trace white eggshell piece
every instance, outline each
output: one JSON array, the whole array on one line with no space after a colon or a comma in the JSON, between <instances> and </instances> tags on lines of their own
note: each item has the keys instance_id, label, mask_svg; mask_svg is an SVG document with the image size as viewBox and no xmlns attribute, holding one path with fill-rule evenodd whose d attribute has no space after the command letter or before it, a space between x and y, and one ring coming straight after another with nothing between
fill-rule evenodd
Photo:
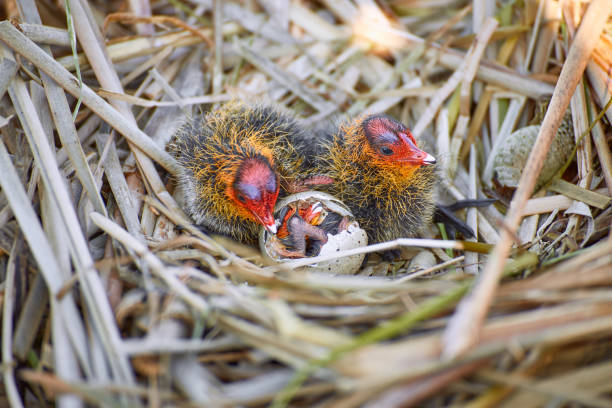
<instances>
[{"instance_id":1,"label":"white eggshell piece","mask_svg":"<svg viewBox=\"0 0 612 408\"><path fill-rule=\"evenodd\" d=\"M340 251L366 246L368 241L366 232L361 229L355 221L346 230L334 235L328 234L328 242L322 247L319 255L330 255ZM353 274L359 269L366 254L358 254L322 262L309 266L310 271L323 272L337 274Z\"/></svg>"}]
</instances>

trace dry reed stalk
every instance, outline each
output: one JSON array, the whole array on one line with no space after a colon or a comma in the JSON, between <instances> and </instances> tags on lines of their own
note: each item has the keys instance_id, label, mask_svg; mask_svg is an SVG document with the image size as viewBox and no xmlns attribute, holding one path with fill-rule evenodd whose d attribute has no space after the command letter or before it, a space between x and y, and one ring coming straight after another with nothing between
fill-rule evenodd
<instances>
[{"instance_id":1,"label":"dry reed stalk","mask_svg":"<svg viewBox=\"0 0 612 408\"><path fill-rule=\"evenodd\" d=\"M5 284L3 300L2 325L2 341L1 347L2 351L3 379L6 389L7 396L11 406L18 408L24 406L18 391L14 375L14 366L12 350L13 326L12 328L15 294L15 279L17 250L20 248L19 240L15 240L8 261L8 266L6 272Z\"/></svg>"},{"instance_id":2,"label":"dry reed stalk","mask_svg":"<svg viewBox=\"0 0 612 408\"><path fill-rule=\"evenodd\" d=\"M113 62L119 62L142 56L150 55L166 47L170 46L175 48L193 45L203 42L201 36L192 35L189 31L179 31L159 36L152 39L145 37L130 38L115 42L110 43L107 48L109 56ZM240 26L234 23L227 23L223 29L223 35L229 35L234 34L240 31ZM57 62L66 69L74 69L74 63L71 57L62 57L57 59ZM89 65L84 54L78 54L78 62L83 68L87 68ZM212 33L210 29L201 29L203 35L209 37Z\"/></svg>"},{"instance_id":3,"label":"dry reed stalk","mask_svg":"<svg viewBox=\"0 0 612 408\"><path fill-rule=\"evenodd\" d=\"M497 133L494 138L493 145L487 156L487 159L484 170L482 172L482 178L486 185L491 186L494 167L494 159L504 142L511 134L516 125L521 113L524 108L527 98L520 96L522 97L515 98L511 101L504 119Z\"/></svg>"},{"instance_id":4,"label":"dry reed stalk","mask_svg":"<svg viewBox=\"0 0 612 408\"><path fill-rule=\"evenodd\" d=\"M474 148L472 145L470 155L469 172L470 172L469 199L477 199L477 182L476 159L476 153ZM464 269L466 273L476 275L479 271L478 262L479 264L479 257L477 253L469 252L465 255L466 268ZM478 231L478 220L476 208L469 208L466 217L466 223L471 228L474 233L475 237L469 240L477 243Z\"/></svg>"},{"instance_id":5,"label":"dry reed stalk","mask_svg":"<svg viewBox=\"0 0 612 408\"><path fill-rule=\"evenodd\" d=\"M147 136L134 125L123 121L122 117L115 109L111 107L84 84L81 90L78 85L78 81L35 45L22 35L9 22L0 22L0 38L8 45L35 64L39 69L47 74L66 90L76 97L82 96L83 103L103 118L127 138L131 139L137 146L165 167L170 171L176 171L177 164L168 154L155 145L151 143Z\"/></svg>"},{"instance_id":6,"label":"dry reed stalk","mask_svg":"<svg viewBox=\"0 0 612 408\"><path fill-rule=\"evenodd\" d=\"M466 377L485 366L489 362L488 358L456 366L444 371L407 384L404 386L397 386L387 390L378 397L373 399L366 405L367 407L388 406L413 406L443 389L459 379ZM366 401L358 401L362 403Z\"/></svg>"},{"instance_id":7,"label":"dry reed stalk","mask_svg":"<svg viewBox=\"0 0 612 408\"><path fill-rule=\"evenodd\" d=\"M561 376L561 378L551 379L543 381L535 381L521 375L501 373L490 370L482 370L478 375L487 380L497 382L506 385L510 385L521 389L522 390L507 403L509 407L512 404L536 404L540 401L546 401L547 397L565 401L571 401L589 406L606 407L612 407L612 403L607 399L597 397L598 390L593 385L593 378L597 378L609 375L611 368L609 363L581 370L572 375L579 378L567 378L568 376ZM591 386L596 390L590 390Z\"/></svg>"},{"instance_id":8,"label":"dry reed stalk","mask_svg":"<svg viewBox=\"0 0 612 408\"><path fill-rule=\"evenodd\" d=\"M31 350L44 315L49 299L48 292L42 275L38 274L28 294L27 299L18 319L16 325L14 332L14 342L13 351L16 357L21 359L25 359L29 350Z\"/></svg>"},{"instance_id":9,"label":"dry reed stalk","mask_svg":"<svg viewBox=\"0 0 612 408\"><path fill-rule=\"evenodd\" d=\"M464 75L461 81L459 96L460 100L459 115L455 129L451 138L450 149L450 161L448 169L452 177L456 170L458 160L459 152L466 136L467 126L470 120L471 102L471 91L475 75L486 47L492 35L498 24L497 20L490 18L485 20L474 41L473 50L468 52L467 58L468 62Z\"/></svg>"},{"instance_id":10,"label":"dry reed stalk","mask_svg":"<svg viewBox=\"0 0 612 408\"><path fill-rule=\"evenodd\" d=\"M70 47L70 38L67 30L57 28L43 25L40 23L22 23L20 26L21 31L34 42L47 45L53 45L65 47Z\"/></svg>"},{"instance_id":11,"label":"dry reed stalk","mask_svg":"<svg viewBox=\"0 0 612 408\"><path fill-rule=\"evenodd\" d=\"M53 252L39 223L31 221L37 219L33 209L30 204L30 200L23 189L17 173L6 150L4 143L0 142L1 173L0 182L14 214L18 221L28 243L39 266L41 274L44 278L50 293L50 299L55 299L55 295L61 288L64 279L65 273L60 270ZM53 302L58 318L65 322L69 321L73 322L72 328L69 332L71 340L85 372L91 372L89 361L86 357L86 347L85 333L73 297L65 296L59 300Z\"/></svg>"},{"instance_id":12,"label":"dry reed stalk","mask_svg":"<svg viewBox=\"0 0 612 408\"><path fill-rule=\"evenodd\" d=\"M319 41L326 42L345 40L349 38L349 33L347 29L340 29L334 25L329 23L318 15L302 5L298 2L291 2L289 9L289 17L292 22L308 31L313 37Z\"/></svg>"},{"instance_id":13,"label":"dry reed stalk","mask_svg":"<svg viewBox=\"0 0 612 408\"><path fill-rule=\"evenodd\" d=\"M122 94L123 90L118 75L114 69L106 50L101 34L93 22L90 9L87 3L82 3L81 0L75 0L71 11L74 17L77 35L97 78L102 86L109 91ZM166 190L152 161L137 148L130 146L141 171L151 190L170 208L179 207ZM114 99L109 102L121 115L125 121L125 125L136 127L136 121L128 105L120 101Z\"/></svg>"},{"instance_id":14,"label":"dry reed stalk","mask_svg":"<svg viewBox=\"0 0 612 408\"><path fill-rule=\"evenodd\" d=\"M471 295L459 305L458 309L445 334L445 356L456 356L467 351L476 340L498 283L503 264L508 256L512 241L511 233L516 231L525 204L534 187L546 154L576 87L585 68L591 52L594 48L604 24L612 11L612 3L607 3L603 0L595 0L589 6L584 16L560 75L559 80L541 127L538 137L527 162L527 166L519 182L519 187L511 204L509 213L505 220L506 228L502 232L501 238L490 258L480 280Z\"/></svg>"},{"instance_id":15,"label":"dry reed stalk","mask_svg":"<svg viewBox=\"0 0 612 408\"><path fill-rule=\"evenodd\" d=\"M89 167L86 162L85 155L80 144L79 140L66 97L62 89L47 75L42 73L42 79L48 100L53 101L53 105L51 111L58 134L68 156L75 168L76 172L96 210L102 214L106 214L106 209L103 202ZM19 0L23 10L24 18L29 22L35 24L41 24L42 22L33 2L26 0ZM43 50L51 56L50 47L44 47Z\"/></svg>"},{"instance_id":16,"label":"dry reed stalk","mask_svg":"<svg viewBox=\"0 0 612 408\"><path fill-rule=\"evenodd\" d=\"M572 199L562 195L557 195L555 196L551 196L532 198L527 201L523 210L523 215L525 217L536 214L549 213L555 209L560 210L566 210L573 203Z\"/></svg>"},{"instance_id":17,"label":"dry reed stalk","mask_svg":"<svg viewBox=\"0 0 612 408\"><path fill-rule=\"evenodd\" d=\"M566 196L585 203L589 205L600 209L604 209L609 205L612 200L612 198L602 194L598 193L559 179L551 183L549 190L562 194Z\"/></svg>"},{"instance_id":18,"label":"dry reed stalk","mask_svg":"<svg viewBox=\"0 0 612 408\"><path fill-rule=\"evenodd\" d=\"M1 23L2 66L0 90L22 88L18 100L37 107L39 134L57 160L39 167L34 150L19 137L33 133L22 122L9 95L0 102L0 218L0 299L22 310L11 329L3 328L2 343L11 342L16 368L2 363L3 374L13 369L17 385L27 382L26 406L34 393L41 402L55 398L56 406L99 405L166 405L265 406L285 395L288 384L299 406L439 405L451 401L470 406L510 406L572 401L608 405L610 344L610 204L610 162L605 120L592 129L597 155L580 154L578 176L571 162L563 180L550 185L565 196L543 191L527 202L521 214L547 214L523 223L519 235L529 252L517 249L512 278L502 281L475 347L454 361L441 358L444 329L456 304L474 279L463 272L479 268L471 249L486 252L489 246L459 241L419 240L397 241L359 250L367 252L409 244L452 247L450 254L437 247L423 252L403 247L401 260L389 264L373 255L356 276L337 276L311 272L305 263L281 265L266 263L256 249L199 232L173 202L171 175L161 168L140 169L127 142L100 125L104 120L123 132L138 133L131 117L127 119L105 102L91 111L101 95L136 120L155 156L185 116L213 108L229 97L264 98L298 114L306 124L318 124L339 115L384 111L408 124L417 122L462 60L479 61L477 71L464 70L461 89L439 105L434 132L423 131L423 140L437 147L441 164L459 154L454 173L444 179L440 194L450 199L497 197L496 205L464 211L482 242L498 243L507 206L507 190L483 185L476 172L495 149L495 138L533 121L535 98L551 93L564 57L559 24L560 8L553 2L509 3L498 9L492 0L463 3L453 0L333 1L190 2L171 0L143 14L162 14L196 29L199 34L157 26L111 24L104 40L95 36L99 25L88 18L77 23L79 37L88 53L79 55L86 102L72 126L72 143L84 153L79 164L49 136L56 130L40 77L30 64L6 59L16 47L78 98L77 82L53 61L73 69L73 56L45 59L35 57L44 51ZM94 289L109 301L113 324L122 334L111 344L104 338L92 317L101 312L89 287L76 278L70 251L78 228L101 285ZM609 40L605 36L595 49L584 94L573 102L580 130L606 102ZM54 45L55 55L68 53L72 31L27 23L18 25L28 38ZM473 32L493 13L500 19L484 58L459 50L474 42ZM71 193L65 210L54 204L61 193L45 186L54 166ZM78 166L92 174L94 189L109 217L94 210ZM573 1L564 12L569 35L575 35L575 18L587 4ZM402 45L398 48L363 31L374 21ZM101 22L111 11L107 4L78 2ZM117 355L126 359L134 381L126 386L117 373ZM63 24L51 13L51 2L36 2L46 24ZM71 206L79 227L69 232L64 225ZM111 62L88 63L106 49ZM19 368L25 363L49 374L39 374ZM299 390L293 377L296 370L301 380L311 377ZM4 271L18 264L12 284ZM151 188L148 177L169 183ZM233 42L256 56L257 60L231 46ZM200 35L215 39L213 51ZM35 3L19 1L31 14ZM146 6L147 0L135 0L132 8ZM434 260L421 261L424 252Z\"/></svg>"},{"instance_id":19,"label":"dry reed stalk","mask_svg":"<svg viewBox=\"0 0 612 408\"><path fill-rule=\"evenodd\" d=\"M530 312L517 313L510 317L503 318L487 324L476 347L469 352L454 361L438 358L442 350L441 331L407 340L385 345L373 345L351 353L337 363L335 367L345 374L358 379L353 385L368 388L418 377L443 370L454 365L494 355L498 349L508 347L509 343L515 342L523 347L535 344L546 345L561 344L586 338L597 333L608 335L611 329L604 324L612 320L606 315L610 312L612 305L607 299L598 304L589 302L570 306L552 307Z\"/></svg>"},{"instance_id":20,"label":"dry reed stalk","mask_svg":"<svg viewBox=\"0 0 612 408\"><path fill-rule=\"evenodd\" d=\"M612 153L608 144L606 143L601 124L597 123L593 128L592 135L595 146L604 177L608 188L608 195L612 197ZM595 105L591 99L589 107L591 111L594 111Z\"/></svg>"},{"instance_id":21,"label":"dry reed stalk","mask_svg":"<svg viewBox=\"0 0 612 408\"><path fill-rule=\"evenodd\" d=\"M459 156L459 160L462 161L467 157L471 145L473 144L477 134L480 130L486 115L488 107L491 101L493 94L491 87L485 87L485 88L478 102L470 121L470 124L464 141L462 144Z\"/></svg>"},{"instance_id":22,"label":"dry reed stalk","mask_svg":"<svg viewBox=\"0 0 612 408\"><path fill-rule=\"evenodd\" d=\"M232 99L231 95L226 94L206 95L184 98L177 101L155 101L137 97L121 93L116 93L104 90L102 90L97 93L110 99L122 101L136 106L147 107L164 107L181 106L211 104L215 104L228 101Z\"/></svg>"},{"instance_id":23,"label":"dry reed stalk","mask_svg":"<svg viewBox=\"0 0 612 408\"><path fill-rule=\"evenodd\" d=\"M140 241L144 244L145 240L140 228L140 224L138 220L138 209L136 203L133 202L133 196L130 191L126 180L121 169L120 161L117 155L116 147L110 135L105 138L99 133L96 138L96 142L106 176L125 224L129 232Z\"/></svg>"},{"instance_id":24,"label":"dry reed stalk","mask_svg":"<svg viewBox=\"0 0 612 408\"><path fill-rule=\"evenodd\" d=\"M47 188L51 193L55 204L60 211L61 216L68 233L69 242L74 258L77 276L87 294L85 299L92 310L92 319L113 370L121 378L128 382L132 382L133 378L125 356L117 354L114 345L120 341L118 332L110 311L107 299L98 276L90 273L93 266L93 261L85 239L79 227L79 222L68 195L63 179L56 164L52 151L28 93L22 80L15 79L9 88L10 96L17 109L21 122L27 130L26 134L38 166L42 169L41 175Z\"/></svg>"},{"instance_id":25,"label":"dry reed stalk","mask_svg":"<svg viewBox=\"0 0 612 408\"><path fill-rule=\"evenodd\" d=\"M488 208L476 208L477 213L480 237L485 242L489 244L494 244L498 242L500 237L497 228L501 216L492 209ZM446 185L445 187L453 198L457 200L464 200L468 198L467 194L462 193L457 186L460 186L462 191L469 191L469 182L467 173L462 168L458 168L458 172L454 185ZM477 190L478 199L484 196L481 190Z\"/></svg>"},{"instance_id":26,"label":"dry reed stalk","mask_svg":"<svg viewBox=\"0 0 612 408\"><path fill-rule=\"evenodd\" d=\"M194 35L199 37L211 47L215 46L208 36L178 19L174 17L164 16L138 16L131 13L123 13L119 12L110 14L106 17L102 28L102 32L106 32L109 23L119 21L133 23L160 23L158 24L167 23L175 25L189 32ZM80 14L80 11L76 12Z\"/></svg>"},{"instance_id":27,"label":"dry reed stalk","mask_svg":"<svg viewBox=\"0 0 612 408\"><path fill-rule=\"evenodd\" d=\"M2 58L0 65L0 97L4 96L13 78L17 72L18 66L14 60L14 59L7 56L7 52L4 48L4 45L0 45L1 49L0 50Z\"/></svg>"}]
</instances>

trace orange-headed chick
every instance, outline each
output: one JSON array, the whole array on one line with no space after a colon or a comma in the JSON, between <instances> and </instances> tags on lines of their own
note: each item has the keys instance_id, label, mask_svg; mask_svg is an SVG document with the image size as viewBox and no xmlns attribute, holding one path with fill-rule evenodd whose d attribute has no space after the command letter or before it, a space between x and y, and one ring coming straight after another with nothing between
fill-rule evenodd
<instances>
[{"instance_id":1,"label":"orange-headed chick","mask_svg":"<svg viewBox=\"0 0 612 408\"><path fill-rule=\"evenodd\" d=\"M431 222L435 207L434 197L435 173L435 158L419 148L412 134L403 124L388 116L379 114L359 118L341 125L324 128L319 127L315 132L317 143L311 145L304 154L317 157L314 173L328 175L334 182L321 188L342 200L351 210L359 224L368 234L369 242L374 243L404 237L412 237L418 234Z\"/></svg>"},{"instance_id":2,"label":"orange-headed chick","mask_svg":"<svg viewBox=\"0 0 612 408\"><path fill-rule=\"evenodd\" d=\"M276 233L273 211L277 198L295 190L303 189L310 181L300 177L301 172L310 165L299 151L301 141L295 144L294 140L304 141L303 128L292 116L266 105L248 105L236 101L227 104L216 110L189 120L179 128L166 148L183 167L177 181L177 187L182 193L184 208L196 223L209 231L229 236L238 241L251 244L256 243L258 232L262 224L270 233Z\"/></svg>"}]
</instances>

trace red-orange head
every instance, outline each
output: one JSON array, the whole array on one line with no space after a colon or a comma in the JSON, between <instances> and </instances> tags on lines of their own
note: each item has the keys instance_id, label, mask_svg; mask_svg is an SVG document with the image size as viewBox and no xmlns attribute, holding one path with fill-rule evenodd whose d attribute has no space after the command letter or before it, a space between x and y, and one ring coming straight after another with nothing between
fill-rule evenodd
<instances>
[{"instance_id":1,"label":"red-orange head","mask_svg":"<svg viewBox=\"0 0 612 408\"><path fill-rule=\"evenodd\" d=\"M363 120L361 125L363 129L368 144L378 160L391 164L405 164L414 166L431 165L436 163L436 159L431 155L417 147L416 141L412 134L403 124L388 116L384 115L372 115Z\"/></svg>"},{"instance_id":2,"label":"red-orange head","mask_svg":"<svg viewBox=\"0 0 612 408\"><path fill-rule=\"evenodd\" d=\"M226 192L234 202L243 212L245 216L261 224L270 232L274 234L277 230L273 214L274 208L279 192L279 186L278 177L273 167L265 156L255 156L244 159L236 171L233 182Z\"/></svg>"}]
</instances>

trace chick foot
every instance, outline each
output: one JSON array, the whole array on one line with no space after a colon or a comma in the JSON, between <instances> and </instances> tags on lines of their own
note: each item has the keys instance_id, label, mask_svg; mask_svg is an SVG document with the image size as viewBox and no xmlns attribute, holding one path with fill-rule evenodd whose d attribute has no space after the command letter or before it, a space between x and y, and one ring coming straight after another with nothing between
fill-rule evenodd
<instances>
[{"instance_id":1,"label":"chick foot","mask_svg":"<svg viewBox=\"0 0 612 408\"><path fill-rule=\"evenodd\" d=\"M333 179L327 176L321 175L313 176L304 179L298 180L293 180L288 183L286 190L290 193L297 193L307 191L311 189L312 187L332 184L334 181Z\"/></svg>"}]
</instances>

